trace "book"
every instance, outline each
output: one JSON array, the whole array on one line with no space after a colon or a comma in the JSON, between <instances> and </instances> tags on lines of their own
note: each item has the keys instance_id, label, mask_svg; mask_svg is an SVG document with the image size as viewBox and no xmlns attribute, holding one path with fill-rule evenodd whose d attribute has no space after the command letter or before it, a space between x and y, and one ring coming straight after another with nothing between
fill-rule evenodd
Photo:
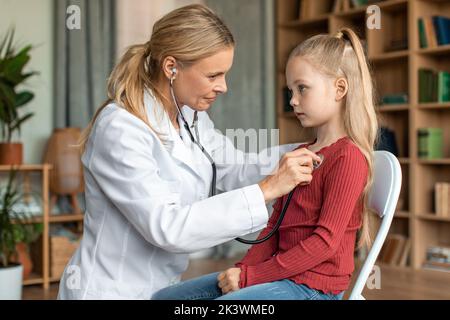
<instances>
[{"instance_id":1,"label":"book","mask_svg":"<svg viewBox=\"0 0 450 320\"><path fill-rule=\"evenodd\" d=\"M428 46L427 39L425 31L425 27L424 22L422 18L419 18L418 21L419 39L421 48L427 48Z\"/></svg>"},{"instance_id":2,"label":"book","mask_svg":"<svg viewBox=\"0 0 450 320\"><path fill-rule=\"evenodd\" d=\"M441 16L433 16L432 18L433 24L437 38L438 45L443 45L450 44L450 18Z\"/></svg>"},{"instance_id":3,"label":"book","mask_svg":"<svg viewBox=\"0 0 450 320\"><path fill-rule=\"evenodd\" d=\"M427 39L428 47L433 48L438 46L438 43L436 34L433 22L432 17L423 17L424 24L425 28L425 32Z\"/></svg>"},{"instance_id":4,"label":"book","mask_svg":"<svg viewBox=\"0 0 450 320\"><path fill-rule=\"evenodd\" d=\"M361 7L366 5L368 4L368 0L351 0L352 6L355 8Z\"/></svg>"},{"instance_id":5,"label":"book","mask_svg":"<svg viewBox=\"0 0 450 320\"><path fill-rule=\"evenodd\" d=\"M439 182L435 184L435 205L436 215L440 217L450 217L450 205L449 201L450 195L450 183Z\"/></svg>"},{"instance_id":6,"label":"book","mask_svg":"<svg viewBox=\"0 0 450 320\"><path fill-rule=\"evenodd\" d=\"M437 75L438 78L437 83L437 101L440 102L449 102L450 100L450 73L445 71L439 71Z\"/></svg>"},{"instance_id":7,"label":"book","mask_svg":"<svg viewBox=\"0 0 450 320\"><path fill-rule=\"evenodd\" d=\"M435 102L433 100L433 83L432 79L435 72L431 69L425 68L421 68L418 70L419 90L419 103Z\"/></svg>"},{"instance_id":8,"label":"book","mask_svg":"<svg viewBox=\"0 0 450 320\"><path fill-rule=\"evenodd\" d=\"M391 265L398 265L402 257L405 244L407 240L405 236L398 234L389 234L386 238L383 246L379 256L379 261L386 264Z\"/></svg>"},{"instance_id":9,"label":"book","mask_svg":"<svg viewBox=\"0 0 450 320\"><path fill-rule=\"evenodd\" d=\"M404 104L408 103L408 97L407 93L395 93L391 94L387 94L382 96L382 103L383 105L390 104Z\"/></svg>"},{"instance_id":10,"label":"book","mask_svg":"<svg viewBox=\"0 0 450 320\"><path fill-rule=\"evenodd\" d=\"M419 128L418 131L418 157L424 159L437 159L443 157L443 149L442 132L442 128Z\"/></svg>"},{"instance_id":11,"label":"book","mask_svg":"<svg viewBox=\"0 0 450 320\"><path fill-rule=\"evenodd\" d=\"M386 127L380 127L379 130L379 135L378 133L379 138L375 147L375 150L383 150L388 151L395 155L397 158L399 154L397 142L396 139L395 132Z\"/></svg>"},{"instance_id":12,"label":"book","mask_svg":"<svg viewBox=\"0 0 450 320\"><path fill-rule=\"evenodd\" d=\"M403 266L403 267L407 265L407 263L411 246L411 242L410 238L407 238L403 247L403 249L400 257L398 263L399 266Z\"/></svg>"}]
</instances>

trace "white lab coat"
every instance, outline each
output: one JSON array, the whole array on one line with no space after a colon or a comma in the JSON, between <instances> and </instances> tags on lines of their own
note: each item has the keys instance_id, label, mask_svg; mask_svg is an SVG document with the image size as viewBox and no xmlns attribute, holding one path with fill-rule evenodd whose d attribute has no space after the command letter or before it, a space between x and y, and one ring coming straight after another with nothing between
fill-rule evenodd
<instances>
[{"instance_id":1,"label":"white lab coat","mask_svg":"<svg viewBox=\"0 0 450 320\"><path fill-rule=\"evenodd\" d=\"M180 137L163 110L150 93L146 92L144 100L152 127L164 137L164 144L145 123L112 102L100 114L94 126L82 157L84 169L86 205L83 236L79 247L67 265L60 282L58 299L150 299L153 293L164 287L178 282L182 273L187 269L189 253L208 248L264 228L268 220L268 213L261 189L257 184L267 173L267 160L271 159L270 167L274 168L282 154L293 149L297 145L287 145L270 149L270 158L267 153L245 154L235 149L230 140L216 131L206 112L199 112L198 127L201 143L217 162L217 189L227 192L208 198L212 175L211 165L199 148L192 143L186 129L181 124ZM185 105L181 110L191 125L194 111ZM260 168L264 165L266 169L265 175ZM179 123L184 124L179 116Z\"/></svg>"}]
</instances>

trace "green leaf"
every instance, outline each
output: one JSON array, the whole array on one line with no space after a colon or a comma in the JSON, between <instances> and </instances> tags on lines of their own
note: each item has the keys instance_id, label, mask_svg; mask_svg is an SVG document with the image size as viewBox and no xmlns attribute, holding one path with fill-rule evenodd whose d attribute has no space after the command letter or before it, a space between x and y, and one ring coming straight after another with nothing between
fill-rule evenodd
<instances>
[{"instance_id":1,"label":"green leaf","mask_svg":"<svg viewBox=\"0 0 450 320\"><path fill-rule=\"evenodd\" d=\"M21 127L22 123L29 119L33 116L34 116L34 112L33 114L32 112L27 114L18 120L17 121L11 128L11 131L16 130L20 130L20 125Z\"/></svg>"},{"instance_id":2,"label":"green leaf","mask_svg":"<svg viewBox=\"0 0 450 320\"><path fill-rule=\"evenodd\" d=\"M16 96L16 101L15 105L16 107L20 107L26 104L31 101L34 97L34 93L28 91L24 91L19 93Z\"/></svg>"}]
</instances>

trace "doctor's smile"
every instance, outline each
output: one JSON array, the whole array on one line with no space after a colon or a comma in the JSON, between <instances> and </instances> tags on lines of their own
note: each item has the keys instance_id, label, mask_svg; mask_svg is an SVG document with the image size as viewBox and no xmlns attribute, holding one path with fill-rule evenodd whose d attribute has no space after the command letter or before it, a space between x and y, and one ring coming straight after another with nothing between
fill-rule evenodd
<instances>
[{"instance_id":1,"label":"doctor's smile","mask_svg":"<svg viewBox=\"0 0 450 320\"><path fill-rule=\"evenodd\" d=\"M371 97L372 87L359 38L351 29L343 28L339 34L314 36L297 46L290 55L286 67L286 82L290 92L290 102L300 126L311 131L313 139L269 148L258 153L245 153L236 148L232 141L219 132L207 112L228 90L227 76L232 68L236 45L234 37L220 17L204 5L194 4L171 11L156 22L146 42L129 47L112 71L107 84L108 99L97 110L79 142L84 175L86 207L82 242L66 267L60 282L58 299L206 299L229 300L314 299L341 300L353 270L353 249L369 243L366 221L367 209L367 191L370 186L373 163L372 154L377 128L377 123ZM191 253L210 248L232 240L252 244L244 258L226 270L181 282L181 275L186 271ZM70 287L72 266L80 270L79 287ZM241 238L256 232L261 232L255 241ZM354 89L356 84L362 85L366 94ZM268 204L274 209L270 216Z\"/></svg>"}]
</instances>

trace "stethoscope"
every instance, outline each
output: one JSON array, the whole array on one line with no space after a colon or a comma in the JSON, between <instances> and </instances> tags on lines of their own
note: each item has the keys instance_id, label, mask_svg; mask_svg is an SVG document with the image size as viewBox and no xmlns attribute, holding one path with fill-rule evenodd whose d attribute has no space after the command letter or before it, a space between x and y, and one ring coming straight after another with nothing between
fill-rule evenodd
<instances>
[{"instance_id":1,"label":"stethoscope","mask_svg":"<svg viewBox=\"0 0 450 320\"><path fill-rule=\"evenodd\" d=\"M209 197L216 195L216 180L217 170L216 165L212 157L205 149L201 144L199 136L197 123L198 119L197 111L194 112L194 116L193 121L191 128L194 128L196 136L196 139L195 139L185 118L179 106L174 93L173 85L173 81L177 72L177 68L172 68L172 76L170 79L170 90L173 101L178 110L184 124L184 127L189 134L190 138L193 143L199 147L203 154L204 154L211 164L213 174L212 177L211 187ZM273 236L278 229L282 222L295 190L295 187L289 194L278 219L276 224L269 234L262 238L257 240L249 240L241 238L235 238L236 241L246 244L258 244L266 241ZM313 162L314 169L316 169L321 165L323 161L320 162ZM319 154L317 155L323 160L323 155Z\"/></svg>"}]
</instances>

